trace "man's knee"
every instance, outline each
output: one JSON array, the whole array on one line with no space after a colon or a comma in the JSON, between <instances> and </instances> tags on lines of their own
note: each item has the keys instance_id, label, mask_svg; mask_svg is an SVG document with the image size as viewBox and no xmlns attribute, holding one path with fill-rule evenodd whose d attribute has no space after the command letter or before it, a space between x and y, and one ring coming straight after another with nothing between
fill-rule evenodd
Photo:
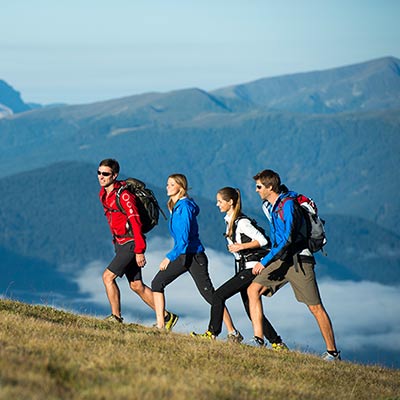
<instances>
[{"instance_id":1,"label":"man's knee","mask_svg":"<svg viewBox=\"0 0 400 400\"><path fill-rule=\"evenodd\" d=\"M117 276L107 268L108 269L105 269L102 276L103 282L106 285L112 284L115 280Z\"/></svg>"},{"instance_id":2,"label":"man's knee","mask_svg":"<svg viewBox=\"0 0 400 400\"><path fill-rule=\"evenodd\" d=\"M316 305L308 305L308 307L313 315L316 316L323 314L327 313L326 312L322 304L318 304Z\"/></svg>"},{"instance_id":3,"label":"man's knee","mask_svg":"<svg viewBox=\"0 0 400 400\"><path fill-rule=\"evenodd\" d=\"M263 290L263 286L257 283L253 282L254 283L251 283L247 290L247 293L250 300L261 296Z\"/></svg>"},{"instance_id":4,"label":"man's knee","mask_svg":"<svg viewBox=\"0 0 400 400\"><path fill-rule=\"evenodd\" d=\"M132 281L129 283L131 290L132 290L137 293L143 292L144 290L144 285L142 281L140 280L134 280L136 281Z\"/></svg>"}]
</instances>

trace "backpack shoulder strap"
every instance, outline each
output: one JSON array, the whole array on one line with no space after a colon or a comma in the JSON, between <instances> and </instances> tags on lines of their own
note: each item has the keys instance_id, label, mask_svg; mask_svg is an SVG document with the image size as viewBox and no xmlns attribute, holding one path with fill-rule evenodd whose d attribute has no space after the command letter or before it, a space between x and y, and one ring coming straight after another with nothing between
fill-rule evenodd
<instances>
[{"instance_id":1,"label":"backpack shoulder strap","mask_svg":"<svg viewBox=\"0 0 400 400\"><path fill-rule=\"evenodd\" d=\"M277 209L275 211L279 216L282 221L283 221L283 209L284 205L288 200L292 200L296 201L296 198L292 197L284 197L279 203Z\"/></svg>"},{"instance_id":2,"label":"backpack shoulder strap","mask_svg":"<svg viewBox=\"0 0 400 400\"><path fill-rule=\"evenodd\" d=\"M233 224L232 231L232 240L235 244L236 242L235 237L236 239L236 233L238 222L242 219L246 219L250 220L251 219L244 214L240 214L235 220Z\"/></svg>"},{"instance_id":3,"label":"backpack shoulder strap","mask_svg":"<svg viewBox=\"0 0 400 400\"><path fill-rule=\"evenodd\" d=\"M116 202L118 209L112 208L106 204L104 203L103 199L101 199L101 203L106 210L105 214L108 210L108 212L120 212L124 213L124 211L122 208L119 200L120 194L121 191L127 187L123 185L117 191L116 198Z\"/></svg>"},{"instance_id":4,"label":"backpack shoulder strap","mask_svg":"<svg viewBox=\"0 0 400 400\"><path fill-rule=\"evenodd\" d=\"M105 213L108 212L124 212L119 209L114 209L110 207L102 202L103 207L106 209Z\"/></svg>"},{"instance_id":5,"label":"backpack shoulder strap","mask_svg":"<svg viewBox=\"0 0 400 400\"><path fill-rule=\"evenodd\" d=\"M131 193L128 188L126 182L122 182L121 181L122 185L118 190L116 194L116 203L118 207L119 211L125 214L127 214L126 213L122 206L120 201L121 193L126 190Z\"/></svg>"}]
</instances>

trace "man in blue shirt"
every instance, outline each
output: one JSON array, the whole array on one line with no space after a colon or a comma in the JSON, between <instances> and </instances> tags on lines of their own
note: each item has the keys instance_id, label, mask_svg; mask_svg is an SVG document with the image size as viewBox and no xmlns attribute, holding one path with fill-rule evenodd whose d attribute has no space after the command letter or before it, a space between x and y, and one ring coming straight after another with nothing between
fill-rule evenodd
<instances>
[{"instance_id":1,"label":"man in blue shirt","mask_svg":"<svg viewBox=\"0 0 400 400\"><path fill-rule=\"evenodd\" d=\"M307 247L307 243L300 233L305 222L304 217L299 206L295 204L297 194L289 191L281 183L279 175L271 170L264 170L253 177L256 182L256 190L263 201L263 208L270 225L271 251L253 267L253 273L256 277L248 289L251 318L254 332L253 345L258 346L263 346L263 335L262 320L263 310L261 295L271 296L282 287L289 282L298 301L307 305L317 322L326 345L327 351L321 356L324 360L331 361L340 360L340 353L336 347L333 329L330 319L322 303L319 292L314 272L315 260L311 252Z\"/></svg>"}]
</instances>

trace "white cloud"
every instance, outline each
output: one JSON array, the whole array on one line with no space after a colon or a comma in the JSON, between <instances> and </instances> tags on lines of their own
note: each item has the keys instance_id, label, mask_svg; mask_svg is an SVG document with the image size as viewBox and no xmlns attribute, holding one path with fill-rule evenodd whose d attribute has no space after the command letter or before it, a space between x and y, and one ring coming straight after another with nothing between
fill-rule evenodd
<instances>
[{"instance_id":1,"label":"white cloud","mask_svg":"<svg viewBox=\"0 0 400 400\"><path fill-rule=\"evenodd\" d=\"M386 286L378 283L324 280L320 280L319 285L324 304L332 320L338 345L344 351L357 351L369 346L380 347L384 350L400 352L400 296L399 287ZM274 296L263 300L266 314L280 335L291 348L314 351L324 351L324 344L316 322L306 306L297 302L289 284ZM166 288L167 308L181 316L175 329L177 332L188 333L193 330L203 332L207 329L210 307L199 294L189 274L184 274ZM83 267L76 281L82 293L87 296L88 301L104 306L108 306L101 275L108 262L95 261ZM122 306L124 317L128 321L152 325L155 319L148 307L130 290L124 278L118 281L121 290ZM231 255L208 249L209 269L213 284L217 287L231 277L234 272L233 260ZM144 282L149 286L158 269L158 265L172 245L172 241L155 238L149 241L146 266L143 271ZM252 335L251 324L246 315L239 294L228 300L227 304L236 326L248 340ZM224 329L221 338L227 333Z\"/></svg>"}]
</instances>

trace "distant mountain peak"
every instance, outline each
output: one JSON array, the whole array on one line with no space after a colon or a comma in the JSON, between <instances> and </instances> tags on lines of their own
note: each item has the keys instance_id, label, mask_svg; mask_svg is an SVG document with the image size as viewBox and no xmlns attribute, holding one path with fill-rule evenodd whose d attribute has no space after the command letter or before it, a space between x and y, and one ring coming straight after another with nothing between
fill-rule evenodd
<instances>
[{"instance_id":1,"label":"distant mountain peak","mask_svg":"<svg viewBox=\"0 0 400 400\"><path fill-rule=\"evenodd\" d=\"M25 104L21 98L20 93L12 88L10 85L3 80L0 80L0 118L14 113L18 113L29 110L31 108L26 104Z\"/></svg>"},{"instance_id":2,"label":"distant mountain peak","mask_svg":"<svg viewBox=\"0 0 400 400\"><path fill-rule=\"evenodd\" d=\"M365 62L326 70L299 73L259 79L251 82L219 89L211 93L233 108L242 107L246 104L278 111L286 111L310 114L329 114L333 113L388 109L400 107L400 60L389 56Z\"/></svg>"}]
</instances>

